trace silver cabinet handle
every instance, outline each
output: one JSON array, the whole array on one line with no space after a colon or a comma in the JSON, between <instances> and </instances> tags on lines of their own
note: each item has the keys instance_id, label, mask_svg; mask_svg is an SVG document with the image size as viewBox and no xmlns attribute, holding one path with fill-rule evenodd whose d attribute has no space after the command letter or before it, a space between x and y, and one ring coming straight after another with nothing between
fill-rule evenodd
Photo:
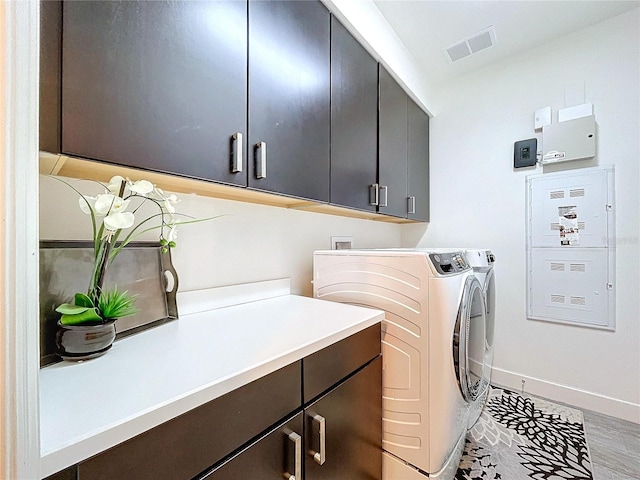
<instances>
[{"instance_id":1,"label":"silver cabinet handle","mask_svg":"<svg viewBox=\"0 0 640 480\"><path fill-rule=\"evenodd\" d=\"M408 209L408 214L415 214L416 212L415 207L416 209L416 201L415 196L410 196L406 199L408 200L407 211Z\"/></svg>"},{"instance_id":2,"label":"silver cabinet handle","mask_svg":"<svg viewBox=\"0 0 640 480\"><path fill-rule=\"evenodd\" d=\"M298 433L292 432L288 434L288 439L293 442L294 446L294 474L292 474L285 472L283 476L286 480L302 480L302 474L301 472L302 468L302 438Z\"/></svg>"},{"instance_id":3,"label":"silver cabinet handle","mask_svg":"<svg viewBox=\"0 0 640 480\"><path fill-rule=\"evenodd\" d=\"M380 186L379 189L379 206L382 207L387 207L388 193L388 187L386 186Z\"/></svg>"},{"instance_id":4,"label":"silver cabinet handle","mask_svg":"<svg viewBox=\"0 0 640 480\"><path fill-rule=\"evenodd\" d=\"M317 414L312 417L313 421L318 424L318 437L319 447L317 452L311 452L316 463L320 465L324 465L326 458L326 450L325 445L326 431L325 418Z\"/></svg>"},{"instance_id":5,"label":"silver cabinet handle","mask_svg":"<svg viewBox=\"0 0 640 480\"><path fill-rule=\"evenodd\" d=\"M369 204L375 206L379 205L379 184L375 183L369 186Z\"/></svg>"},{"instance_id":6,"label":"silver cabinet handle","mask_svg":"<svg viewBox=\"0 0 640 480\"><path fill-rule=\"evenodd\" d=\"M255 165L255 174L257 179L266 178L267 174L267 146L265 142L260 142L256 144Z\"/></svg>"},{"instance_id":7,"label":"silver cabinet handle","mask_svg":"<svg viewBox=\"0 0 640 480\"><path fill-rule=\"evenodd\" d=\"M238 173L242 172L243 168L243 136L241 132L237 132L232 135L232 140L231 165L231 173Z\"/></svg>"}]
</instances>

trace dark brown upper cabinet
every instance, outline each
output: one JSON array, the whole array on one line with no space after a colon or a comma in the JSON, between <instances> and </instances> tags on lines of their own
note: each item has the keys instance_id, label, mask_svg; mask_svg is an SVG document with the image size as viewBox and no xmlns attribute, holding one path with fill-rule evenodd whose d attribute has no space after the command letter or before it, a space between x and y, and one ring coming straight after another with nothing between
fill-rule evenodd
<instances>
[{"instance_id":1,"label":"dark brown upper cabinet","mask_svg":"<svg viewBox=\"0 0 640 480\"><path fill-rule=\"evenodd\" d=\"M429 198L429 117L413 100L408 99L408 215L409 219L428 222L430 209Z\"/></svg>"},{"instance_id":2,"label":"dark brown upper cabinet","mask_svg":"<svg viewBox=\"0 0 640 480\"><path fill-rule=\"evenodd\" d=\"M319 1L257 1L249 3L249 156L249 187L256 189L325 202L329 200L330 83L330 13Z\"/></svg>"},{"instance_id":3,"label":"dark brown upper cabinet","mask_svg":"<svg viewBox=\"0 0 640 480\"><path fill-rule=\"evenodd\" d=\"M61 67L62 13L62 2L58 1L41 1L40 20L40 68L39 91L40 110L39 127L39 150L48 152L55 153L60 153L60 126L61 100L60 83Z\"/></svg>"},{"instance_id":4,"label":"dark brown upper cabinet","mask_svg":"<svg viewBox=\"0 0 640 480\"><path fill-rule=\"evenodd\" d=\"M161 172L166 172L246 186L246 122L247 100L247 3L234 1L190 2L69 1L64 3L63 15L62 64L62 153Z\"/></svg>"},{"instance_id":5,"label":"dark brown upper cabinet","mask_svg":"<svg viewBox=\"0 0 640 480\"><path fill-rule=\"evenodd\" d=\"M379 152L378 175L379 190L378 197L378 211L388 215L406 218L407 212L407 94L389 73L380 64L379 71L379 133L378 144Z\"/></svg>"},{"instance_id":6,"label":"dark brown upper cabinet","mask_svg":"<svg viewBox=\"0 0 640 480\"><path fill-rule=\"evenodd\" d=\"M378 176L379 189L378 202L378 211L387 215L425 222L429 220L429 117L404 91L401 87L382 66L380 66L379 95L379 153Z\"/></svg>"},{"instance_id":7,"label":"dark brown upper cabinet","mask_svg":"<svg viewBox=\"0 0 640 480\"><path fill-rule=\"evenodd\" d=\"M330 200L332 204L368 211L376 211L376 205L370 201L370 189L377 181L377 127L378 105L378 63L335 17L332 17L331 44L331 193Z\"/></svg>"}]
</instances>

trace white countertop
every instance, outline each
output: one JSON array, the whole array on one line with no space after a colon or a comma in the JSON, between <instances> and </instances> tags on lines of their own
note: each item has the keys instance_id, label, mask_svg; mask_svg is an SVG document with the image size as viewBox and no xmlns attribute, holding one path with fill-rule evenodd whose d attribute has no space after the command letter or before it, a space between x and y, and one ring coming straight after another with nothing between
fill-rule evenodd
<instances>
[{"instance_id":1,"label":"white countertop","mask_svg":"<svg viewBox=\"0 0 640 480\"><path fill-rule=\"evenodd\" d=\"M385 314L380 311L292 295L284 294L277 297L186 315L177 320L117 341L106 355L89 361L77 363L63 362L43 368L40 372L41 475L45 477L115 445L334 343L382 320Z\"/></svg>"}]
</instances>

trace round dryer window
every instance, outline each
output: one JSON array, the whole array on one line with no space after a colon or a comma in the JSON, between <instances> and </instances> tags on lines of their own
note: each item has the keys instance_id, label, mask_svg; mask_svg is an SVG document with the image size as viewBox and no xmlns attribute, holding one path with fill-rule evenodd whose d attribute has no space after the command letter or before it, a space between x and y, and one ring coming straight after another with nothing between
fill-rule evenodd
<instances>
[{"instance_id":1,"label":"round dryer window","mask_svg":"<svg viewBox=\"0 0 640 480\"><path fill-rule=\"evenodd\" d=\"M469 276L465 283L462 298L454 331L453 346L454 364L458 383L464 399L469 402L473 402L482 392L483 381L486 374L485 369L485 356L487 347L486 336L486 309L482 287L476 276Z\"/></svg>"}]
</instances>

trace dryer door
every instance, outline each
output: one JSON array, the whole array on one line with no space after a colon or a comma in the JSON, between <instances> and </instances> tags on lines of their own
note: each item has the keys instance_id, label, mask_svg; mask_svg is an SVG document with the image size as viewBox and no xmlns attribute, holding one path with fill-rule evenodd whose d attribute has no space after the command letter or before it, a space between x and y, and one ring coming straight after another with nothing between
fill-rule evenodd
<instances>
[{"instance_id":1,"label":"dryer door","mask_svg":"<svg viewBox=\"0 0 640 480\"><path fill-rule=\"evenodd\" d=\"M485 376L485 356L487 347L486 338L486 308L481 284L476 277L473 275L468 277L465 283L462 298L454 331L453 346L454 363L458 384L463 397L467 402L473 402L482 393Z\"/></svg>"},{"instance_id":2,"label":"dryer door","mask_svg":"<svg viewBox=\"0 0 640 480\"><path fill-rule=\"evenodd\" d=\"M486 309L486 335L488 347L492 349L494 336L495 314L495 278L494 269L490 268L486 275L483 288L483 293Z\"/></svg>"},{"instance_id":3,"label":"dryer door","mask_svg":"<svg viewBox=\"0 0 640 480\"><path fill-rule=\"evenodd\" d=\"M487 349L485 357L485 375L487 384L490 382L493 362L494 349L493 345L494 341L495 317L496 300L495 287L495 280L494 269L490 268L486 276L484 284L483 293L486 309L486 333Z\"/></svg>"}]
</instances>

